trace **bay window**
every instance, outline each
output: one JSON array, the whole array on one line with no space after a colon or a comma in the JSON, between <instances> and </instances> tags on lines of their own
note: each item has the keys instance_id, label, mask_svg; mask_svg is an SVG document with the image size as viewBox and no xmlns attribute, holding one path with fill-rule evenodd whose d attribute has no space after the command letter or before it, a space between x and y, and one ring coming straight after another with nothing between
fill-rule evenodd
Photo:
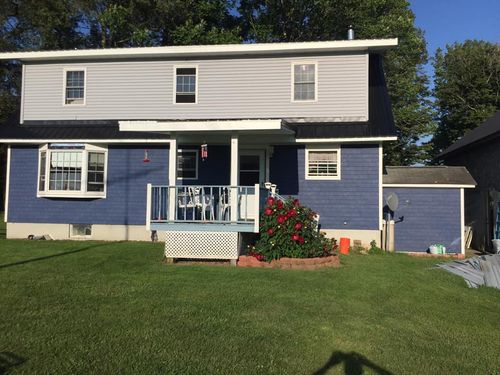
<instances>
[{"instance_id":1,"label":"bay window","mask_svg":"<svg viewBox=\"0 0 500 375\"><path fill-rule=\"evenodd\" d=\"M67 197L98 198L105 197L106 189L106 170L107 148L83 144L49 144L40 147L39 154L38 196L51 197Z\"/></svg>"}]
</instances>

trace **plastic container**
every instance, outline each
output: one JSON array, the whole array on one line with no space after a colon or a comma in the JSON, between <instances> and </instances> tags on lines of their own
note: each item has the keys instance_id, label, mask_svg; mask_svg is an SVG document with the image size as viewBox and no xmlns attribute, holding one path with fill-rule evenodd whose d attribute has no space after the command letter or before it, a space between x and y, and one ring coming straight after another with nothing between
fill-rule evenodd
<instances>
[{"instance_id":1,"label":"plastic container","mask_svg":"<svg viewBox=\"0 0 500 375\"><path fill-rule=\"evenodd\" d=\"M500 254L500 239L493 239L492 242L493 252L496 254Z\"/></svg>"},{"instance_id":2,"label":"plastic container","mask_svg":"<svg viewBox=\"0 0 500 375\"><path fill-rule=\"evenodd\" d=\"M438 244L434 244L429 246L429 250L431 254L439 255L443 255L446 254L446 248L444 245Z\"/></svg>"},{"instance_id":3,"label":"plastic container","mask_svg":"<svg viewBox=\"0 0 500 375\"><path fill-rule=\"evenodd\" d=\"M340 238L340 253L343 254L349 254L350 240L349 238Z\"/></svg>"}]
</instances>

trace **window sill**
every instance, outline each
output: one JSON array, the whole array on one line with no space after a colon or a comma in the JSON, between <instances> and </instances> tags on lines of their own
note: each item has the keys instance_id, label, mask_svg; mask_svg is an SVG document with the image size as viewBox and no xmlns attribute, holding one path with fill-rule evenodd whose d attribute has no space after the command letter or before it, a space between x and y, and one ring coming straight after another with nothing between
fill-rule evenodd
<instances>
[{"instance_id":1,"label":"window sill","mask_svg":"<svg viewBox=\"0 0 500 375\"><path fill-rule=\"evenodd\" d=\"M305 179L308 180L341 180L340 176L306 176Z\"/></svg>"},{"instance_id":2,"label":"window sill","mask_svg":"<svg viewBox=\"0 0 500 375\"><path fill-rule=\"evenodd\" d=\"M38 192L37 195L38 198L62 198L85 199L101 199L106 198L106 194L104 193L94 193L74 192L70 193L64 192Z\"/></svg>"}]
</instances>

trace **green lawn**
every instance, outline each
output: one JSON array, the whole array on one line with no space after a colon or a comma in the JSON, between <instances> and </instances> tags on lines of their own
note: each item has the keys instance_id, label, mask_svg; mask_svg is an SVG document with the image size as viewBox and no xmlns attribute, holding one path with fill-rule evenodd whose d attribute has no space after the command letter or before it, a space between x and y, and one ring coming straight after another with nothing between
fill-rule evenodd
<instances>
[{"instance_id":1,"label":"green lawn","mask_svg":"<svg viewBox=\"0 0 500 375\"><path fill-rule=\"evenodd\" d=\"M343 268L314 271L294 271L259 269L242 269L220 266L167 265L161 264L162 244L131 243L16 241L0 240L0 373L25 374L47 373L54 374L191 374L322 374L335 373L360 374L360 367L368 373L393 374L491 374L499 372L498 344L500 340L500 291L490 289L469 290L461 279L432 267L436 260L395 255L343 257Z\"/></svg>"}]
</instances>

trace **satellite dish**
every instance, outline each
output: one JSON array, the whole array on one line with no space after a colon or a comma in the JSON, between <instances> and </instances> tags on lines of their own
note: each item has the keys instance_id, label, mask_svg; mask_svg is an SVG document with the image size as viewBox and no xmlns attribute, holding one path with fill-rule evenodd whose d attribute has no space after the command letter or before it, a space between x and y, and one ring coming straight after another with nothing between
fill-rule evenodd
<instances>
[{"instance_id":1,"label":"satellite dish","mask_svg":"<svg viewBox=\"0 0 500 375\"><path fill-rule=\"evenodd\" d=\"M399 205L399 199L396 193L392 192L386 198L386 203L388 207L391 211L396 211Z\"/></svg>"}]
</instances>

